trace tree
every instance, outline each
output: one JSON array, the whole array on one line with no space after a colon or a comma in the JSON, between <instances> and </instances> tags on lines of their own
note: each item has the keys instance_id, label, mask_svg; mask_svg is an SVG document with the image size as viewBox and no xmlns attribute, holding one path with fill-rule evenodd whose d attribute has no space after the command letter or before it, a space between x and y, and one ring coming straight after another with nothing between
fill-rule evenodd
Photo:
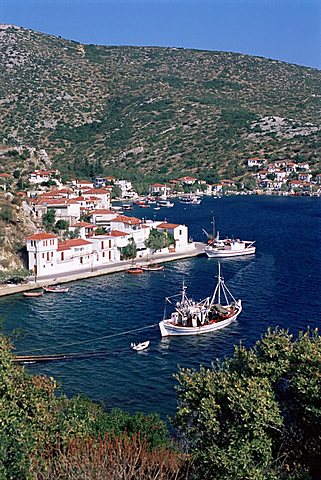
<instances>
[{"instance_id":1,"label":"tree","mask_svg":"<svg viewBox=\"0 0 321 480\"><path fill-rule=\"evenodd\" d=\"M69 222L65 220L61 219L60 219L56 222L55 227L55 229L62 230L67 230L69 227Z\"/></svg>"},{"instance_id":2,"label":"tree","mask_svg":"<svg viewBox=\"0 0 321 480\"><path fill-rule=\"evenodd\" d=\"M53 227L55 223L55 210L53 209L48 209L46 213L42 216L42 222L46 230L52 230Z\"/></svg>"},{"instance_id":3,"label":"tree","mask_svg":"<svg viewBox=\"0 0 321 480\"><path fill-rule=\"evenodd\" d=\"M301 333L295 341L288 331L281 330L269 331L253 347L247 350L243 345L236 347L232 358L216 362L210 369L201 367L199 371L181 369L177 377L179 383L178 390L179 395L178 408L175 424L187 440L194 458L198 478L250 479L257 480L288 478L318 478L321 471L321 405L320 401L321 393L321 338L316 331Z\"/></svg>"},{"instance_id":4,"label":"tree","mask_svg":"<svg viewBox=\"0 0 321 480\"><path fill-rule=\"evenodd\" d=\"M113 185L113 187L111 193L111 198L121 198L122 196L122 192L121 188L117 185Z\"/></svg>"},{"instance_id":5,"label":"tree","mask_svg":"<svg viewBox=\"0 0 321 480\"><path fill-rule=\"evenodd\" d=\"M175 243L174 236L167 232L161 232L154 228L152 228L149 235L148 239L145 242L145 246L155 252Z\"/></svg>"},{"instance_id":6,"label":"tree","mask_svg":"<svg viewBox=\"0 0 321 480\"><path fill-rule=\"evenodd\" d=\"M130 238L128 242L128 245L122 248L121 251L121 257L123 260L132 259L136 258L137 250L136 244L133 238Z\"/></svg>"}]
</instances>

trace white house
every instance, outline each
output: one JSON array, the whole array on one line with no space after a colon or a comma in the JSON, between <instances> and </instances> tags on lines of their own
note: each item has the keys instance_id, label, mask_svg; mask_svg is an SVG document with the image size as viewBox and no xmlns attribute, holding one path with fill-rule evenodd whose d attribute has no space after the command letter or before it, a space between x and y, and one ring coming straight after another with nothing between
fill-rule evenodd
<instances>
[{"instance_id":1,"label":"white house","mask_svg":"<svg viewBox=\"0 0 321 480\"><path fill-rule=\"evenodd\" d=\"M166 222L162 222L160 223L156 222L157 224L156 229L162 232L167 232L173 235L175 242L175 250L178 251L186 250L189 244L188 239L188 230L187 226L179 224L175 224Z\"/></svg>"},{"instance_id":2,"label":"white house","mask_svg":"<svg viewBox=\"0 0 321 480\"><path fill-rule=\"evenodd\" d=\"M156 184L151 184L149 187L149 194L153 196L167 196L171 190L169 186L168 188L165 184L155 183Z\"/></svg>"},{"instance_id":3,"label":"white house","mask_svg":"<svg viewBox=\"0 0 321 480\"><path fill-rule=\"evenodd\" d=\"M35 184L40 184L43 182L48 182L48 181L53 179L59 183L60 179L60 174L59 170L36 170L30 174L29 178L29 182Z\"/></svg>"},{"instance_id":4,"label":"white house","mask_svg":"<svg viewBox=\"0 0 321 480\"><path fill-rule=\"evenodd\" d=\"M193 177L187 176L185 176L178 179L178 181L182 184L189 185L193 185L197 180L198 179Z\"/></svg>"},{"instance_id":5,"label":"white house","mask_svg":"<svg viewBox=\"0 0 321 480\"><path fill-rule=\"evenodd\" d=\"M257 167L261 168L266 162L266 160L262 159L255 157L257 158L251 158L247 160L247 164L249 168Z\"/></svg>"},{"instance_id":6,"label":"white house","mask_svg":"<svg viewBox=\"0 0 321 480\"><path fill-rule=\"evenodd\" d=\"M111 209L102 209L98 208L90 212L90 219L92 223L96 226L98 226L109 227L110 225L111 220L115 218L115 212L110 210Z\"/></svg>"},{"instance_id":7,"label":"white house","mask_svg":"<svg viewBox=\"0 0 321 480\"><path fill-rule=\"evenodd\" d=\"M92 188L94 189L89 189L82 192L82 196L86 199L88 198L95 197L99 199L99 203L98 205L100 208L107 209L110 207L110 199L111 197L110 190L106 189L96 189Z\"/></svg>"},{"instance_id":8,"label":"white house","mask_svg":"<svg viewBox=\"0 0 321 480\"><path fill-rule=\"evenodd\" d=\"M138 196L138 195L134 190L131 182L126 180L116 180L115 183L121 190L121 194L122 198L134 198Z\"/></svg>"},{"instance_id":9,"label":"white house","mask_svg":"<svg viewBox=\"0 0 321 480\"><path fill-rule=\"evenodd\" d=\"M60 219L68 221L69 223L73 223L77 222L80 216L80 204L73 199L67 199L63 198L53 199L41 198L35 200L31 202L33 204L35 213L38 218L42 217L44 213L46 213L51 210L55 210L55 219L58 220Z\"/></svg>"}]
</instances>

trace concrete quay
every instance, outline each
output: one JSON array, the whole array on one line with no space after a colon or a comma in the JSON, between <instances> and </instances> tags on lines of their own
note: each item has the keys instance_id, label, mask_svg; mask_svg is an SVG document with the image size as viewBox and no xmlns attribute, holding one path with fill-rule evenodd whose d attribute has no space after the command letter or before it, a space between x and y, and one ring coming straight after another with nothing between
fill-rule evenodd
<instances>
[{"instance_id":1,"label":"concrete quay","mask_svg":"<svg viewBox=\"0 0 321 480\"><path fill-rule=\"evenodd\" d=\"M32 290L46 286L72 282L78 280L125 271L134 263L144 266L148 264L151 259L141 258L137 257L134 261L130 260L114 262L107 267L99 267L94 269L91 267L87 267L80 271L69 272L62 276L57 277L53 275L39 279L31 279L27 282L18 285L12 284L0 285L0 297L20 293L27 291ZM181 252L163 253L157 253L153 255L152 260L163 263L199 256L204 254L204 250L205 244L200 242L194 242L189 248Z\"/></svg>"}]
</instances>

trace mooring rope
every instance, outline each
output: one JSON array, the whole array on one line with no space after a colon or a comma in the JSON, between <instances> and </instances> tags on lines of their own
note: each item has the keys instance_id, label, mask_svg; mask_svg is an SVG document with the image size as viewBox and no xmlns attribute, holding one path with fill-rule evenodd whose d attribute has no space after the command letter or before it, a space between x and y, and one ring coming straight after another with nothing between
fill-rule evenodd
<instances>
[{"instance_id":1,"label":"mooring rope","mask_svg":"<svg viewBox=\"0 0 321 480\"><path fill-rule=\"evenodd\" d=\"M28 353L32 352L41 351L53 348L59 349L60 348L67 347L84 344L93 342L104 339L109 338L125 335L131 333L145 330L153 328L159 324L157 323L151 325L131 330L123 332L118 332L120 333L106 335L83 341L70 343L68 344L64 344L40 348L29 350L23 350L19 352L15 352L16 355L23 353Z\"/></svg>"}]
</instances>

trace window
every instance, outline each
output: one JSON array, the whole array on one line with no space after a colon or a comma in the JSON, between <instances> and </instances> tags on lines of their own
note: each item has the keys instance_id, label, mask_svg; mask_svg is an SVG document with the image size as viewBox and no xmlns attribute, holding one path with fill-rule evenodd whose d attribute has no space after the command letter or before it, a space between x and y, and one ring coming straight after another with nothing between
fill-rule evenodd
<instances>
[{"instance_id":1,"label":"window","mask_svg":"<svg viewBox=\"0 0 321 480\"><path fill-rule=\"evenodd\" d=\"M103 252L102 255L103 259L105 256L105 252Z\"/></svg>"},{"instance_id":2,"label":"window","mask_svg":"<svg viewBox=\"0 0 321 480\"><path fill-rule=\"evenodd\" d=\"M64 252L61 252L61 261L64 261Z\"/></svg>"},{"instance_id":3,"label":"window","mask_svg":"<svg viewBox=\"0 0 321 480\"><path fill-rule=\"evenodd\" d=\"M179 234L181 237L182 233L182 230L179 230Z\"/></svg>"},{"instance_id":4,"label":"window","mask_svg":"<svg viewBox=\"0 0 321 480\"><path fill-rule=\"evenodd\" d=\"M42 253L42 257L44 260L45 256L45 253Z\"/></svg>"},{"instance_id":5,"label":"window","mask_svg":"<svg viewBox=\"0 0 321 480\"><path fill-rule=\"evenodd\" d=\"M109 260L111 260L111 251L109 251Z\"/></svg>"},{"instance_id":6,"label":"window","mask_svg":"<svg viewBox=\"0 0 321 480\"><path fill-rule=\"evenodd\" d=\"M104 247L104 241L101 241L101 248L103 251Z\"/></svg>"},{"instance_id":7,"label":"window","mask_svg":"<svg viewBox=\"0 0 321 480\"><path fill-rule=\"evenodd\" d=\"M47 252L47 261L49 261L49 252Z\"/></svg>"},{"instance_id":8,"label":"window","mask_svg":"<svg viewBox=\"0 0 321 480\"><path fill-rule=\"evenodd\" d=\"M80 257L80 263L83 264L83 257Z\"/></svg>"},{"instance_id":9,"label":"window","mask_svg":"<svg viewBox=\"0 0 321 480\"><path fill-rule=\"evenodd\" d=\"M111 243L112 243L110 239L109 242L109 248L113 247L112 246Z\"/></svg>"}]
</instances>

